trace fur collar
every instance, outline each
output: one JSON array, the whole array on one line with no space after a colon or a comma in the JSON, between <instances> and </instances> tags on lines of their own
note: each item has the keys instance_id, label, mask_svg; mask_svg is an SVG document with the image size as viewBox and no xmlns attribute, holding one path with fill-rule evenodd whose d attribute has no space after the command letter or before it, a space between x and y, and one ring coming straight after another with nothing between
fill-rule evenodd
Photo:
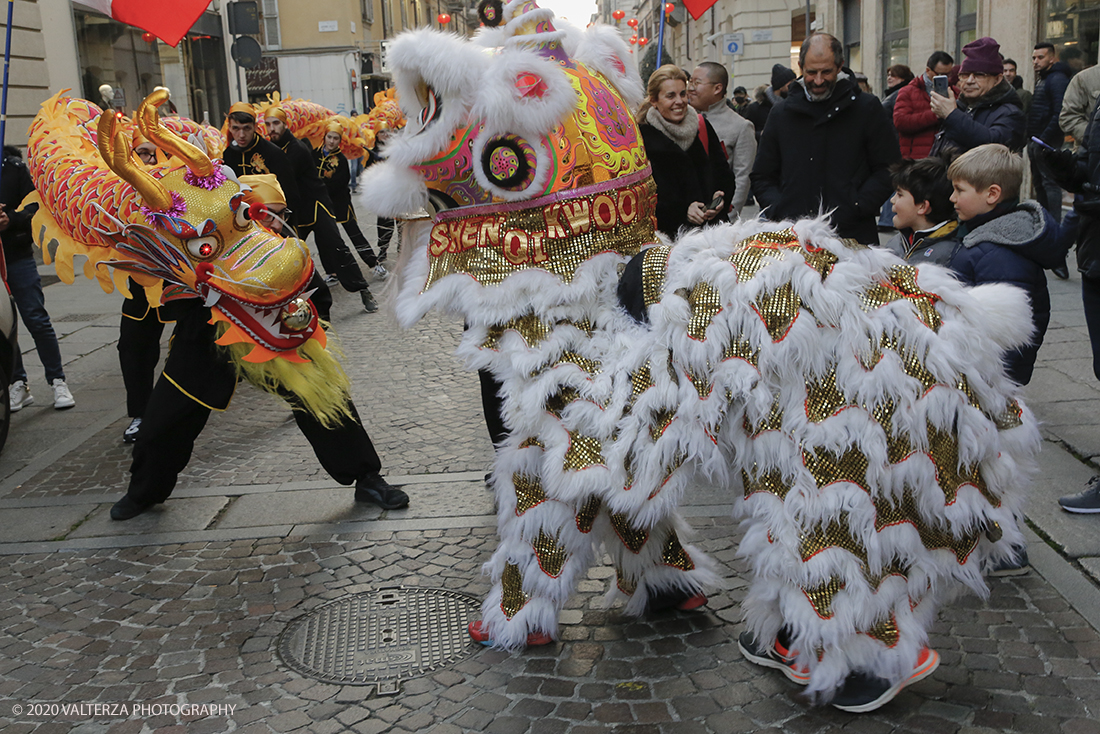
<instances>
[{"instance_id":1,"label":"fur collar","mask_svg":"<svg viewBox=\"0 0 1100 734\"><path fill-rule=\"evenodd\" d=\"M653 106L646 111L646 122L661 132L683 150L688 151L698 134L699 126L697 115L689 111L680 123L673 123L663 118Z\"/></svg>"}]
</instances>

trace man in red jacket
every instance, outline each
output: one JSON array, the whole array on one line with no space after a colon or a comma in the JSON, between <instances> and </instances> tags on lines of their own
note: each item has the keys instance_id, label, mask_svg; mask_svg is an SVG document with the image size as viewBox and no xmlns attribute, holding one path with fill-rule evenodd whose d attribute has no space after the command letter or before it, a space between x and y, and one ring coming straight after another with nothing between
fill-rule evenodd
<instances>
[{"instance_id":1,"label":"man in red jacket","mask_svg":"<svg viewBox=\"0 0 1100 734\"><path fill-rule=\"evenodd\" d=\"M928 59L925 72L900 90L895 101L893 116L894 125L898 132L902 157L917 160L928 156L940 125L940 120L930 108L930 95L933 77L937 75L948 75L953 66L953 58L946 51L936 51Z\"/></svg>"}]
</instances>

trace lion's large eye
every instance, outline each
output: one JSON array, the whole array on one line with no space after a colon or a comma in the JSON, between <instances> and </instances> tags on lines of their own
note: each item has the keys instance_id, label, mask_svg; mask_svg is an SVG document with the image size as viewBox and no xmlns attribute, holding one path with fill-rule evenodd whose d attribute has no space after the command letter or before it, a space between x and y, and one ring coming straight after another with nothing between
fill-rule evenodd
<instances>
[{"instance_id":1,"label":"lion's large eye","mask_svg":"<svg viewBox=\"0 0 1100 734\"><path fill-rule=\"evenodd\" d=\"M203 260L208 260L217 254L219 247L219 241L214 237L202 237L200 238L191 239L186 242L187 251L194 257Z\"/></svg>"},{"instance_id":2,"label":"lion's large eye","mask_svg":"<svg viewBox=\"0 0 1100 734\"><path fill-rule=\"evenodd\" d=\"M236 210L234 218L234 224L237 229L244 230L250 226L250 220L248 215L249 211L249 206L243 205Z\"/></svg>"}]
</instances>

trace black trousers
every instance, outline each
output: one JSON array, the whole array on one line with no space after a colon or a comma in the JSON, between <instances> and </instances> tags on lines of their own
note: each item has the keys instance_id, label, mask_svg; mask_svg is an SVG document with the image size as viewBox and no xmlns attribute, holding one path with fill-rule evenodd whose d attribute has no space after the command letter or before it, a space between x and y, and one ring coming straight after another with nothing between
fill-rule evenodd
<instances>
[{"instance_id":1,"label":"black trousers","mask_svg":"<svg viewBox=\"0 0 1100 734\"><path fill-rule=\"evenodd\" d=\"M121 319L117 346L121 371L126 392L127 413L130 418L143 417L154 387L154 373L160 357L160 342L164 326L160 319L157 309L150 308L144 297L144 290L132 283L131 291L135 298L124 302ZM144 303L145 315L137 316L143 306L127 307L131 300L137 300L141 291L140 301ZM136 315L131 315L128 310L133 311Z\"/></svg>"},{"instance_id":2,"label":"black trousers","mask_svg":"<svg viewBox=\"0 0 1100 734\"><path fill-rule=\"evenodd\" d=\"M395 221L390 218L378 216L376 225L378 236L379 251L378 255L378 259L382 261L386 260L389 246L395 231Z\"/></svg>"},{"instance_id":3,"label":"black trousers","mask_svg":"<svg viewBox=\"0 0 1100 734\"><path fill-rule=\"evenodd\" d=\"M323 266L328 273L336 275L342 287L349 292L357 292L368 289L368 285L357 263L341 236L335 220L323 206L315 206L316 219L313 224L298 227L298 237L304 241L312 231L315 235L316 246Z\"/></svg>"},{"instance_id":4,"label":"black trousers","mask_svg":"<svg viewBox=\"0 0 1100 734\"><path fill-rule=\"evenodd\" d=\"M379 258L374 252L365 236L362 232L355 218L350 218L340 224L341 225L359 256L368 267L375 268L379 263Z\"/></svg>"},{"instance_id":5,"label":"black trousers","mask_svg":"<svg viewBox=\"0 0 1100 734\"><path fill-rule=\"evenodd\" d=\"M1091 344L1093 359L1094 375L1100 381L1100 281L1082 275L1082 297L1085 317Z\"/></svg>"},{"instance_id":6,"label":"black trousers","mask_svg":"<svg viewBox=\"0 0 1100 734\"><path fill-rule=\"evenodd\" d=\"M492 441L495 446L500 446L510 433L504 423L502 412L503 399L500 394L504 385L495 379L491 372L485 369L478 369L485 422Z\"/></svg>"},{"instance_id":7,"label":"black trousers","mask_svg":"<svg viewBox=\"0 0 1100 734\"><path fill-rule=\"evenodd\" d=\"M204 324L187 323L179 325L163 373L154 388L143 417L142 428L134 447L128 496L140 504L162 502L170 496L182 471L190 460L196 440L205 426L212 409L226 407L236 386L237 379L233 366L214 346L212 338L205 343L192 337L207 332ZM352 417L334 428L326 428L311 414L302 409L293 395L283 394L294 408L293 414L298 427L309 442L322 466L333 479L343 485L351 485L362 477L381 471L381 462L353 404L348 403Z\"/></svg>"}]
</instances>

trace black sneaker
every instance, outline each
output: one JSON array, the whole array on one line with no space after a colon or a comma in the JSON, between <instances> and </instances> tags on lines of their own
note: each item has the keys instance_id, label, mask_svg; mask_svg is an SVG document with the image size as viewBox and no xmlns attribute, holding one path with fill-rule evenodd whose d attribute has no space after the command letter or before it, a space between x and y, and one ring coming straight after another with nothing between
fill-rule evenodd
<instances>
[{"instance_id":1,"label":"black sneaker","mask_svg":"<svg viewBox=\"0 0 1100 734\"><path fill-rule=\"evenodd\" d=\"M1069 274L1067 266L1064 263L1062 266L1051 268L1051 272L1058 278L1062 280L1068 280Z\"/></svg>"},{"instance_id":2,"label":"black sneaker","mask_svg":"<svg viewBox=\"0 0 1100 734\"><path fill-rule=\"evenodd\" d=\"M142 417L134 417L124 431L123 438L124 443L130 444L135 442L139 434L142 421Z\"/></svg>"},{"instance_id":3,"label":"black sneaker","mask_svg":"<svg viewBox=\"0 0 1100 734\"><path fill-rule=\"evenodd\" d=\"M364 308L367 313L373 313L377 311L378 307L371 293L368 289L365 289L360 291L361 298Z\"/></svg>"},{"instance_id":4,"label":"black sneaker","mask_svg":"<svg viewBox=\"0 0 1100 734\"><path fill-rule=\"evenodd\" d=\"M1059 498L1058 503L1063 510L1073 513L1086 514L1100 513L1100 474L1090 479L1083 491L1077 494Z\"/></svg>"},{"instance_id":5,"label":"black sneaker","mask_svg":"<svg viewBox=\"0 0 1100 734\"><path fill-rule=\"evenodd\" d=\"M844 684L831 702L834 707L844 711L856 713L864 713L878 709L894 698L903 688L927 677L935 671L939 664L939 654L925 646L918 655L917 663L909 677L892 685L885 679L863 672L850 673Z\"/></svg>"},{"instance_id":6,"label":"black sneaker","mask_svg":"<svg viewBox=\"0 0 1100 734\"><path fill-rule=\"evenodd\" d=\"M405 492L390 485L377 473L373 473L362 478L356 483L355 502L370 502L386 510L406 508L409 503L409 498Z\"/></svg>"},{"instance_id":7,"label":"black sneaker","mask_svg":"<svg viewBox=\"0 0 1100 734\"><path fill-rule=\"evenodd\" d=\"M140 503L133 499L127 494L112 506L110 513L112 520L119 521L126 521L143 513L157 503Z\"/></svg>"},{"instance_id":8,"label":"black sneaker","mask_svg":"<svg viewBox=\"0 0 1100 734\"><path fill-rule=\"evenodd\" d=\"M1028 556L1026 548L1021 546L1015 550L1014 555L992 566L989 570L988 575L992 577L999 577L1018 576L1027 574L1030 569Z\"/></svg>"},{"instance_id":9,"label":"black sneaker","mask_svg":"<svg viewBox=\"0 0 1100 734\"><path fill-rule=\"evenodd\" d=\"M738 646L743 656L749 661L762 666L780 670L790 680L800 685L808 685L810 678L810 673L806 668L799 669L795 667L794 659L796 655L792 654L776 640L770 646L766 647L757 642L753 635L747 631L740 633Z\"/></svg>"}]
</instances>

